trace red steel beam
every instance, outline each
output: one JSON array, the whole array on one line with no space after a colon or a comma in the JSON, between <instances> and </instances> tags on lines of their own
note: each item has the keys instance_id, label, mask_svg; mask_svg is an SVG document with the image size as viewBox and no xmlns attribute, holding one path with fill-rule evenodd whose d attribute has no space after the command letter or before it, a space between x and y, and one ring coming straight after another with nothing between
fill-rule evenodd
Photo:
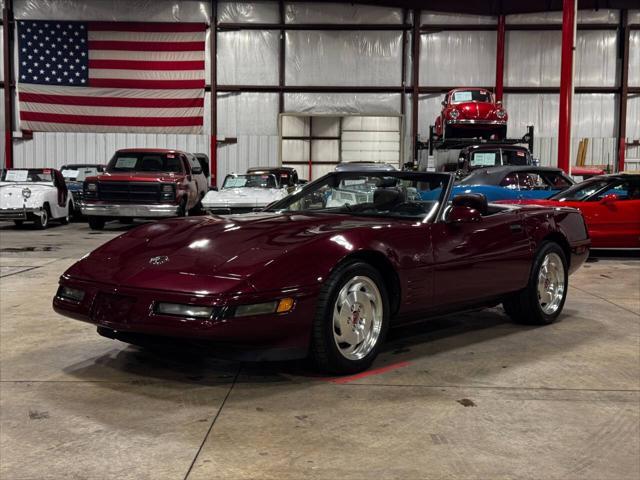
<instances>
[{"instance_id":1,"label":"red steel beam","mask_svg":"<svg viewBox=\"0 0 640 480\"><path fill-rule=\"evenodd\" d=\"M498 18L497 40L496 61L495 90L495 94L496 100L502 100L503 96L504 78L504 69L505 47L505 16L501 14Z\"/></svg>"},{"instance_id":2,"label":"red steel beam","mask_svg":"<svg viewBox=\"0 0 640 480\"><path fill-rule=\"evenodd\" d=\"M13 109L13 101L12 88L13 80L12 57L11 52L13 51L12 30L13 13L12 10L12 0L8 0L4 2L3 17L3 43L4 65L4 111L5 129L4 133L5 137L5 168L9 169L13 167L13 144L12 139L13 117L12 113Z\"/></svg>"},{"instance_id":3,"label":"red steel beam","mask_svg":"<svg viewBox=\"0 0 640 480\"><path fill-rule=\"evenodd\" d=\"M559 113L558 158L558 167L562 169L569 173L570 159L571 131L571 114L573 91L573 76L574 46L576 10L576 4L577 0L563 0L562 44L561 53L561 67L560 90Z\"/></svg>"}]
</instances>

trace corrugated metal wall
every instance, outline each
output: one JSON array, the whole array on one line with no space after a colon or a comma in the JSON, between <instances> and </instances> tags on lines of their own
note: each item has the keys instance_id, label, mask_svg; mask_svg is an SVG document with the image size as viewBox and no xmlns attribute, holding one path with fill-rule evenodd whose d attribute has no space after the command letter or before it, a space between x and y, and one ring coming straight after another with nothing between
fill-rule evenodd
<instances>
[{"instance_id":1,"label":"corrugated metal wall","mask_svg":"<svg viewBox=\"0 0 640 480\"><path fill-rule=\"evenodd\" d=\"M379 31L350 32L296 31L286 34L286 80L288 85L383 85L400 86L402 41L400 33ZM219 180L228 172L241 171L252 165L275 165L278 160L277 94L263 93L219 94L217 115L219 127L218 137L237 137L237 144L221 143L217 151ZM173 147L210 153L208 135L140 135L75 133L55 134L36 133L33 140L14 142L15 165L59 165L73 161L106 162L116 148L142 146ZM422 85L493 85L495 78L495 32L454 31L425 33L421 36L420 79ZM61 18L75 20L209 21L209 1L149 0L68 0L61 2L34 0L14 0L16 19ZM273 30L222 32L218 34L218 80L222 84L276 85L278 76L278 32ZM507 35L505 82L507 86L557 86L559 82L560 34L556 32L509 31ZM604 164L615 158L618 100L616 95L577 95L574 110L574 145L583 137L591 138L587 163ZM520 136L528 123L536 126L536 154L544 164L556 164L558 95L540 94L532 95L512 94L505 96L505 105L510 115L509 128L512 135ZM576 85L615 86L617 78L617 39L614 31L579 31L577 41L576 66ZM285 111L319 113L401 114L399 94L305 94L285 95ZM286 4L285 16L288 23L403 23L401 9L347 4L300 3ZM278 23L278 2L219 2L218 18L222 22ZM419 96L419 133L425 138L439 110L442 94ZM496 17L454 15L423 12L422 23L496 24ZM640 86L640 32L634 31L631 36L629 79L632 86ZM508 16L507 23L561 23L561 12ZM636 95L628 103L628 138L640 138L640 101ZM620 18L617 10L579 11L579 22L614 23ZM405 125L404 148L406 162L412 153L410 131ZM407 94L405 118L411 118L411 97ZM626 156L640 158L640 148L631 148ZM206 108L205 133L209 131L210 111ZM640 12L630 12L630 22L638 21ZM407 79L411 79L411 59L409 55Z\"/></svg>"}]
</instances>

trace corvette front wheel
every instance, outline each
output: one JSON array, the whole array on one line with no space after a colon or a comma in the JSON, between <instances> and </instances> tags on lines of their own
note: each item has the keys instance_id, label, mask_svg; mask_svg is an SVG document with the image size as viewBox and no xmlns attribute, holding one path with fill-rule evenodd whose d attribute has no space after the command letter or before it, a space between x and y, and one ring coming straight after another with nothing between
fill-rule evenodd
<instances>
[{"instance_id":1,"label":"corvette front wheel","mask_svg":"<svg viewBox=\"0 0 640 480\"><path fill-rule=\"evenodd\" d=\"M324 285L319 296L317 309L313 326L311 352L316 364L321 370L336 374L351 374L367 369L378 354L387 331L389 322L389 306L388 295L382 278L379 272L367 263L361 262L352 262L341 266L332 274Z\"/></svg>"}]
</instances>

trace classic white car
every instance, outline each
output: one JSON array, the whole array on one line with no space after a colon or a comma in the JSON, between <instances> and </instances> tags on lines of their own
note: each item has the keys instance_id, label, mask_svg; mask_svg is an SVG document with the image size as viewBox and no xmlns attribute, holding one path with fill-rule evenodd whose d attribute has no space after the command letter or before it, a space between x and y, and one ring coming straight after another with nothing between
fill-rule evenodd
<instances>
[{"instance_id":1,"label":"classic white car","mask_svg":"<svg viewBox=\"0 0 640 480\"><path fill-rule=\"evenodd\" d=\"M68 223L70 214L73 210L73 202L72 197L69 193L62 175L57 169L40 168L38 169L11 169L2 171L0 178L0 220L13 220L16 226L21 226L24 221L34 221L37 226L44 229L49 225L50 220L57 220L64 224Z\"/></svg>"},{"instance_id":2,"label":"classic white car","mask_svg":"<svg viewBox=\"0 0 640 480\"><path fill-rule=\"evenodd\" d=\"M289 191L286 185L281 186L274 174L266 173L249 173L245 174L227 174L221 189L217 191L212 190L207 193L202 201L203 208L210 213L217 214L246 213L265 206L288 195Z\"/></svg>"}]
</instances>

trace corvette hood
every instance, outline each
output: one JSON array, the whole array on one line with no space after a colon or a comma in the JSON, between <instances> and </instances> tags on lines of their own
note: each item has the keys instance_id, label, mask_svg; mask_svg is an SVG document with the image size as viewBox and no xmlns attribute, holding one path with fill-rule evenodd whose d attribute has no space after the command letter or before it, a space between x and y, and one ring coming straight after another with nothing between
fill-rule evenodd
<instances>
[{"instance_id":1,"label":"corvette hood","mask_svg":"<svg viewBox=\"0 0 640 480\"><path fill-rule=\"evenodd\" d=\"M254 290L249 278L254 274L270 266L275 260L288 255L299 246L342 231L363 227L368 227L389 223L379 219L360 219L344 215L314 215L292 214L260 213L224 217L208 216L169 220L147 224L132 230L102 246L67 270L69 276L82 280L90 280L108 284L188 292L219 293L231 291L239 293Z\"/></svg>"},{"instance_id":2,"label":"corvette hood","mask_svg":"<svg viewBox=\"0 0 640 480\"><path fill-rule=\"evenodd\" d=\"M205 208L241 206L248 207L258 207L265 206L287 195L286 189L264 188L257 188L249 187L247 188L229 188L218 191L209 191L202 200L202 203Z\"/></svg>"}]
</instances>

